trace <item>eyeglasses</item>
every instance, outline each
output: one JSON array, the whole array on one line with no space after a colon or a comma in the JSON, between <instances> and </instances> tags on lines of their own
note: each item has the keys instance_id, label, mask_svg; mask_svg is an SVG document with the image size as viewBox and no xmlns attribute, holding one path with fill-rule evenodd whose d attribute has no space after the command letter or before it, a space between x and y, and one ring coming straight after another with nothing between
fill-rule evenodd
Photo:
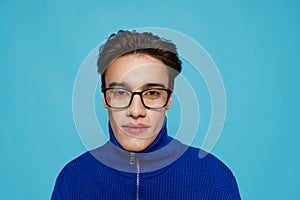
<instances>
[{"instance_id":1,"label":"eyeglasses","mask_svg":"<svg viewBox=\"0 0 300 200\"><path fill-rule=\"evenodd\" d=\"M172 92L170 89L160 88L153 88L144 90L140 92L133 92L129 90L122 88L105 88L101 90L104 94L105 100L107 105L112 108L119 109L124 109L129 107L133 99L134 95L139 95L141 99L141 101L145 108L152 109L159 109L165 107L167 104L170 96Z\"/></svg>"}]
</instances>

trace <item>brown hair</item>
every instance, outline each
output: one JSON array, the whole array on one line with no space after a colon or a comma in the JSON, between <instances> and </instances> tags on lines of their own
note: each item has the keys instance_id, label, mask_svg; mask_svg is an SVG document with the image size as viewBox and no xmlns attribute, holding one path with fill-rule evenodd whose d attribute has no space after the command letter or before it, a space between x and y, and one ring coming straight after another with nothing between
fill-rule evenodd
<instances>
[{"instance_id":1,"label":"brown hair","mask_svg":"<svg viewBox=\"0 0 300 200\"><path fill-rule=\"evenodd\" d=\"M174 43L168 40L162 38L149 32L145 32L141 33L134 31L125 31L121 30L116 34L111 34L105 43L100 47L99 52L99 57L97 63L98 68L98 72L101 74L102 88L105 88L105 71L114 59L118 58L125 55L132 54L143 54L151 56L160 60L167 66L175 70L169 70L169 75L170 79L169 83L169 87L173 89L174 81L175 77L180 73L182 69L181 62L178 56L177 49Z\"/></svg>"}]
</instances>

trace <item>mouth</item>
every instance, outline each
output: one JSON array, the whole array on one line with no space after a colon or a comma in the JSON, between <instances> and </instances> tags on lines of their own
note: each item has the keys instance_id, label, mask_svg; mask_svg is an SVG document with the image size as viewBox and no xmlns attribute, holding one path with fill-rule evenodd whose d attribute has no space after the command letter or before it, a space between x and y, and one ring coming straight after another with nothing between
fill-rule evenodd
<instances>
[{"instance_id":1,"label":"mouth","mask_svg":"<svg viewBox=\"0 0 300 200\"><path fill-rule=\"evenodd\" d=\"M122 125L123 130L127 133L131 134L132 135L139 135L145 132L150 126L140 123L137 124L129 123L128 124Z\"/></svg>"}]
</instances>

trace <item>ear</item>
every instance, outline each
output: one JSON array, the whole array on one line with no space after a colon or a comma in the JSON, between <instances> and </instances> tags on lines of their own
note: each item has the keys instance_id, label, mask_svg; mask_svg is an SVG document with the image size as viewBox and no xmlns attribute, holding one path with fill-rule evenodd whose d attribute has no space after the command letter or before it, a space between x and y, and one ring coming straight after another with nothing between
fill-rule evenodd
<instances>
[{"instance_id":1,"label":"ear","mask_svg":"<svg viewBox=\"0 0 300 200\"><path fill-rule=\"evenodd\" d=\"M172 93L169 98L168 102L165 108L167 110L169 110L171 108L172 104Z\"/></svg>"},{"instance_id":2,"label":"ear","mask_svg":"<svg viewBox=\"0 0 300 200\"><path fill-rule=\"evenodd\" d=\"M107 105L103 94L102 99L102 101L103 107L107 109L108 107L108 105Z\"/></svg>"}]
</instances>

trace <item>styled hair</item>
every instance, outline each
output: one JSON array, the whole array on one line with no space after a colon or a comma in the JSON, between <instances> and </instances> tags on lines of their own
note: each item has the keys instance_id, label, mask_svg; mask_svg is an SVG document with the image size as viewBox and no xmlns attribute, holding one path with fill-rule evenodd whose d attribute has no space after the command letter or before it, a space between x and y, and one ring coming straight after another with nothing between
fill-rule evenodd
<instances>
[{"instance_id":1,"label":"styled hair","mask_svg":"<svg viewBox=\"0 0 300 200\"><path fill-rule=\"evenodd\" d=\"M148 55L157 59L161 60L164 64L173 69L169 69L169 87L173 88L174 84L174 80L177 75L181 72L182 68L182 64L179 58L177 50L176 45L169 40L164 39L150 32L144 32L140 33L135 31L127 31L121 30L116 34L114 33L110 35L106 42L100 47L99 51L99 55L97 63L98 69L99 74L101 74L101 78L102 88L105 88L105 74L106 70L113 60L126 55L133 54L141 54Z\"/></svg>"}]
</instances>

